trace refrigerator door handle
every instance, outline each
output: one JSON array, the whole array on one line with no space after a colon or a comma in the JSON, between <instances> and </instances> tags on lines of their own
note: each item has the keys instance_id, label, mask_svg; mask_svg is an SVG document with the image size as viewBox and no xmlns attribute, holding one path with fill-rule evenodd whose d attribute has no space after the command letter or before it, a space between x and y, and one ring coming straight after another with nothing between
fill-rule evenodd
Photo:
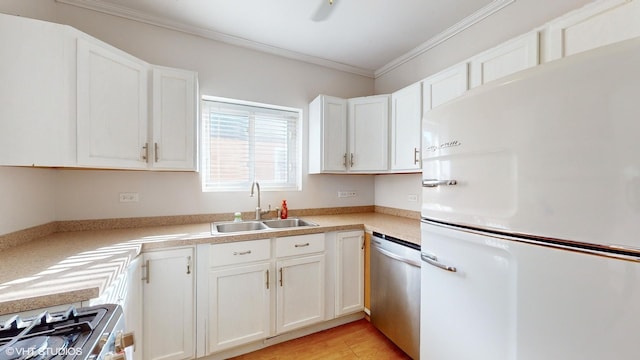
<instances>
[{"instance_id":1,"label":"refrigerator door handle","mask_svg":"<svg viewBox=\"0 0 640 360\"><path fill-rule=\"evenodd\" d=\"M450 272L457 272L457 271L456 267L449 266L444 264L440 263L435 255L433 255L422 252L421 255L421 259L431 265Z\"/></svg>"},{"instance_id":2,"label":"refrigerator door handle","mask_svg":"<svg viewBox=\"0 0 640 360\"><path fill-rule=\"evenodd\" d=\"M422 182L422 186L425 187L435 187L443 185L457 185L457 180L449 180L429 179L423 179Z\"/></svg>"}]
</instances>

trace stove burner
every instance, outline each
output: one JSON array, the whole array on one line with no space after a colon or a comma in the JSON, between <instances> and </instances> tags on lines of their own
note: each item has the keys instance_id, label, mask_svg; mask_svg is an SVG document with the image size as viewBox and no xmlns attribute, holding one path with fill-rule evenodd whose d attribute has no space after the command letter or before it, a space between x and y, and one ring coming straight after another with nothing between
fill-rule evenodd
<instances>
[{"instance_id":1,"label":"stove burner","mask_svg":"<svg viewBox=\"0 0 640 360\"><path fill-rule=\"evenodd\" d=\"M19 317L15 316L4 324L0 323L0 360L39 360L62 359L85 359L92 355L97 355L96 351L100 351L103 345L98 341L104 332L110 332L123 313L118 305L105 305L77 310L71 306L66 312L50 314L46 311L35 317L23 320Z\"/></svg>"}]
</instances>

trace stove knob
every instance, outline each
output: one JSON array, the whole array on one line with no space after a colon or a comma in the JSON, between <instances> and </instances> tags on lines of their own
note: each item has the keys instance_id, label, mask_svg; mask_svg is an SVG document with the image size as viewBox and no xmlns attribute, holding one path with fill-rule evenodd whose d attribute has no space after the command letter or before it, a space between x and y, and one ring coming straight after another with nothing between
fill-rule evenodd
<instances>
[{"instance_id":1,"label":"stove knob","mask_svg":"<svg viewBox=\"0 0 640 360\"><path fill-rule=\"evenodd\" d=\"M108 342L109 338L109 333L103 333L101 337L99 338L98 343L99 348L102 349L107 342Z\"/></svg>"},{"instance_id":2,"label":"stove knob","mask_svg":"<svg viewBox=\"0 0 640 360\"><path fill-rule=\"evenodd\" d=\"M133 332L129 332L125 333L121 331L120 331L116 334L115 343L115 351L119 353L123 351L124 351L125 348L130 346L135 345L134 337L134 333Z\"/></svg>"},{"instance_id":3,"label":"stove knob","mask_svg":"<svg viewBox=\"0 0 640 360\"><path fill-rule=\"evenodd\" d=\"M114 353L110 352L106 354L105 355L104 360L126 360L126 356L125 353Z\"/></svg>"}]
</instances>

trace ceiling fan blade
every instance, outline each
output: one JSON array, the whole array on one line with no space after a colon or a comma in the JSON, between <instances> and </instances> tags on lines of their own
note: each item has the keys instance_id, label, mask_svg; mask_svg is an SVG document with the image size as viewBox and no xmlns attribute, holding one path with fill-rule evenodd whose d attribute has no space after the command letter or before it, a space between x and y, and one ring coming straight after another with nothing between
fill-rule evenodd
<instances>
[{"instance_id":1,"label":"ceiling fan blade","mask_svg":"<svg viewBox=\"0 0 640 360\"><path fill-rule=\"evenodd\" d=\"M340 0L321 0L320 4L312 17L313 22L317 22L324 21L328 19L332 13L336 5Z\"/></svg>"}]
</instances>

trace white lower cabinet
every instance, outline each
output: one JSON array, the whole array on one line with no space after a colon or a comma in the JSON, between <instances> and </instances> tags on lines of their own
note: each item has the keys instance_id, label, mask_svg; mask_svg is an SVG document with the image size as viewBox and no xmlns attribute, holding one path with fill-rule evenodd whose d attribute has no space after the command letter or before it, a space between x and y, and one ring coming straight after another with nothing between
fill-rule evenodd
<instances>
[{"instance_id":1,"label":"white lower cabinet","mask_svg":"<svg viewBox=\"0 0 640 360\"><path fill-rule=\"evenodd\" d=\"M258 240L212 245L208 247L208 299L207 303L208 317L207 325L204 329L206 333L206 353L210 354L240 345L269 337L271 326L271 290L273 285L270 255L271 239Z\"/></svg>"},{"instance_id":2,"label":"white lower cabinet","mask_svg":"<svg viewBox=\"0 0 640 360\"><path fill-rule=\"evenodd\" d=\"M350 231L348 232L339 232L336 236L336 277L335 310L336 317L364 310L364 231Z\"/></svg>"},{"instance_id":3,"label":"white lower cabinet","mask_svg":"<svg viewBox=\"0 0 640 360\"><path fill-rule=\"evenodd\" d=\"M284 237L275 239L276 259L276 266L278 278L277 291L276 330L278 334L316 323L324 320L325 268L325 234L320 234L305 235Z\"/></svg>"},{"instance_id":4,"label":"white lower cabinet","mask_svg":"<svg viewBox=\"0 0 640 360\"><path fill-rule=\"evenodd\" d=\"M253 343L287 332L324 321L325 317L325 233L207 245L198 246L199 261L198 270L205 274L206 279L199 278L198 284L207 290L198 294L198 318L207 320L197 328L205 334L197 337L205 344L198 344L198 357L206 356L243 345Z\"/></svg>"},{"instance_id":5,"label":"white lower cabinet","mask_svg":"<svg viewBox=\"0 0 640 360\"><path fill-rule=\"evenodd\" d=\"M251 265L230 267L218 270L212 270L209 274L209 281L210 303L208 352L212 353L246 343L268 337L270 328L270 287L273 285L269 282L271 263L260 263Z\"/></svg>"},{"instance_id":6,"label":"white lower cabinet","mask_svg":"<svg viewBox=\"0 0 640 360\"><path fill-rule=\"evenodd\" d=\"M278 334L316 323L324 320L324 295L325 281L324 274L325 256L323 252L322 254L292 258L278 261L277 266L279 278L277 292L277 323L276 330Z\"/></svg>"},{"instance_id":7,"label":"white lower cabinet","mask_svg":"<svg viewBox=\"0 0 640 360\"><path fill-rule=\"evenodd\" d=\"M152 360L175 360L190 359L195 357L195 321L194 255L192 247L143 253L142 276L143 319L142 336L143 359Z\"/></svg>"}]
</instances>

